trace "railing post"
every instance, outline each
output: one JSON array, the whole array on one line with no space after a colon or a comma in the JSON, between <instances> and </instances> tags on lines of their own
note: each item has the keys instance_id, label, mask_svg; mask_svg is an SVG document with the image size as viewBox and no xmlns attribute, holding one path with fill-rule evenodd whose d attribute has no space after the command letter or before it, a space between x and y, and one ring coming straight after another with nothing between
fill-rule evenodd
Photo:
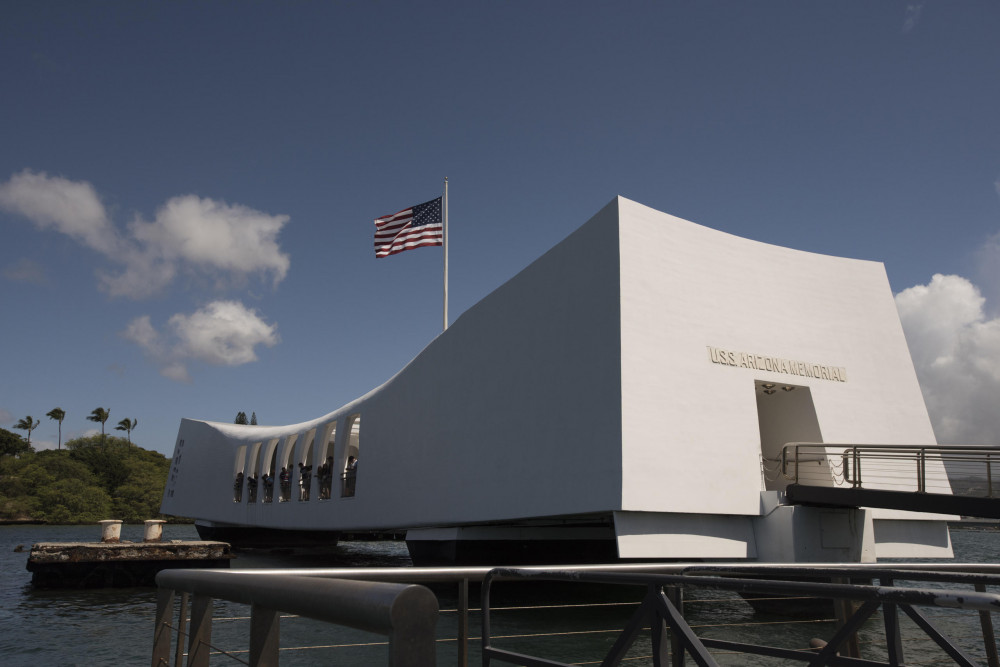
<instances>
[{"instance_id":1,"label":"railing post","mask_svg":"<svg viewBox=\"0 0 1000 667\"><path fill-rule=\"evenodd\" d=\"M671 667L683 667L685 663L685 648L678 635L672 628L669 633L671 654L671 658L670 663ZM666 588L666 593L667 597L677 610L679 614L683 615L683 591L681 585L671 586Z\"/></svg>"},{"instance_id":2,"label":"railing post","mask_svg":"<svg viewBox=\"0 0 1000 667\"><path fill-rule=\"evenodd\" d=\"M665 618L655 615L650 628L654 667L665 667L670 664L671 656L671 652L670 632Z\"/></svg>"},{"instance_id":3,"label":"railing post","mask_svg":"<svg viewBox=\"0 0 1000 667\"><path fill-rule=\"evenodd\" d=\"M898 610L897 604L886 602L882 606L886 641L889 663L893 665L901 665L904 661L904 655L899 625ZM880 585L884 587L890 587L894 585L892 578L881 578Z\"/></svg>"},{"instance_id":4,"label":"railing post","mask_svg":"<svg viewBox=\"0 0 1000 667\"><path fill-rule=\"evenodd\" d=\"M490 610L490 589L492 582L492 574L487 574L481 583L480 618L481 616L481 645L482 663L483 667L490 667L491 663L491 626L489 608Z\"/></svg>"},{"instance_id":5,"label":"railing post","mask_svg":"<svg viewBox=\"0 0 1000 667\"><path fill-rule=\"evenodd\" d=\"M918 492L926 492L926 449L920 448L918 456Z\"/></svg>"},{"instance_id":6,"label":"railing post","mask_svg":"<svg viewBox=\"0 0 1000 667\"><path fill-rule=\"evenodd\" d=\"M990 455L988 452L986 455L987 487L987 498L993 498L992 487L992 483L991 466Z\"/></svg>"},{"instance_id":7,"label":"railing post","mask_svg":"<svg viewBox=\"0 0 1000 667\"><path fill-rule=\"evenodd\" d=\"M183 651L187 621L187 613L189 598L189 593L185 591L181 593L180 606L178 613L175 655L175 659L174 663L175 667L183 667Z\"/></svg>"},{"instance_id":8,"label":"railing post","mask_svg":"<svg viewBox=\"0 0 1000 667\"><path fill-rule=\"evenodd\" d=\"M393 667L423 667L436 664L436 640L435 633L438 615L437 600L430 591L422 587L412 586L407 590L397 596L392 605L391 612L391 631L389 635L389 653L388 666ZM433 614L426 605L418 604L426 593L433 601ZM416 604L408 604L407 598L413 599Z\"/></svg>"},{"instance_id":9,"label":"railing post","mask_svg":"<svg viewBox=\"0 0 1000 667\"><path fill-rule=\"evenodd\" d=\"M280 623L280 616L277 610L262 608L256 605L251 605L250 650L250 667L277 667L279 663Z\"/></svg>"},{"instance_id":10,"label":"railing post","mask_svg":"<svg viewBox=\"0 0 1000 667\"><path fill-rule=\"evenodd\" d=\"M173 607L175 594L173 589L159 588L157 595L157 604L153 642L152 667L161 667L169 664L169 660L171 633L169 624L172 619Z\"/></svg>"},{"instance_id":11,"label":"railing post","mask_svg":"<svg viewBox=\"0 0 1000 667\"><path fill-rule=\"evenodd\" d=\"M838 599L833 600L836 623L838 630L847 624L852 614L852 601L847 599ZM856 658L860 658L860 649L856 632L851 634L843 643L843 652L847 657ZM831 583L840 584L850 584L849 578L838 578L831 578Z\"/></svg>"},{"instance_id":12,"label":"railing post","mask_svg":"<svg viewBox=\"0 0 1000 667\"><path fill-rule=\"evenodd\" d=\"M979 613L987 659L989 667L1000 667L1000 656L998 654L991 613L987 611L980 611ZM986 585L981 583L977 583L973 586L977 592L986 592Z\"/></svg>"},{"instance_id":13,"label":"railing post","mask_svg":"<svg viewBox=\"0 0 1000 667\"><path fill-rule=\"evenodd\" d=\"M799 482L800 459L799 452L799 445L795 445L795 477L794 481L797 485Z\"/></svg>"},{"instance_id":14,"label":"railing post","mask_svg":"<svg viewBox=\"0 0 1000 667\"><path fill-rule=\"evenodd\" d=\"M469 581L467 577L459 581L458 598L458 604L457 661L459 667L467 667L468 661L468 643L469 633L468 620L469 610L468 601Z\"/></svg>"},{"instance_id":15,"label":"railing post","mask_svg":"<svg viewBox=\"0 0 1000 667\"><path fill-rule=\"evenodd\" d=\"M209 667L209 660L212 625L212 598L195 594L192 599L191 608L190 631L189 637L187 667Z\"/></svg>"}]
</instances>

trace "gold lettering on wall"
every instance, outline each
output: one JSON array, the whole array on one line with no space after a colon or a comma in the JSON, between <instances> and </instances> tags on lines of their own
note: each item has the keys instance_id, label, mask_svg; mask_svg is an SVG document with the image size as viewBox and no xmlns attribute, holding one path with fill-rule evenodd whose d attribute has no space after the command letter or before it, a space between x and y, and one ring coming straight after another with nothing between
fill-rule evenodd
<instances>
[{"instance_id":1,"label":"gold lettering on wall","mask_svg":"<svg viewBox=\"0 0 1000 667\"><path fill-rule=\"evenodd\" d=\"M826 365L783 358L724 349L712 346L707 346L710 362L717 364L745 368L840 382L847 382L846 368L837 366Z\"/></svg>"}]
</instances>

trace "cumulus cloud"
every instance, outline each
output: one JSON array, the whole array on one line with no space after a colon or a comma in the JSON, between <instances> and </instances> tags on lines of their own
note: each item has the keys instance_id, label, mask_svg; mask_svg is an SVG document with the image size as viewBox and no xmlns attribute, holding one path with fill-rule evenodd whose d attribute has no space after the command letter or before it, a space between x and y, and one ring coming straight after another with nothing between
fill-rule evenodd
<instances>
[{"instance_id":1,"label":"cumulus cloud","mask_svg":"<svg viewBox=\"0 0 1000 667\"><path fill-rule=\"evenodd\" d=\"M218 366L238 366L257 360L256 348L260 345L271 347L278 343L277 325L267 323L253 310L236 301L215 301L190 314L179 313L170 317L162 333L154 327L149 316L140 316L131 321L121 335L140 347L149 358L159 365L161 374L177 381L191 381L187 366L192 360Z\"/></svg>"},{"instance_id":2,"label":"cumulus cloud","mask_svg":"<svg viewBox=\"0 0 1000 667\"><path fill-rule=\"evenodd\" d=\"M1000 299L1000 233L996 233L987 239L975 252L975 269L977 282L981 287L983 294L988 299L987 303L995 305Z\"/></svg>"},{"instance_id":3,"label":"cumulus cloud","mask_svg":"<svg viewBox=\"0 0 1000 667\"><path fill-rule=\"evenodd\" d=\"M114 296L143 298L159 292L182 273L211 280L219 287L242 284L251 276L270 278L274 286L284 279L290 266L289 256L281 250L276 237L290 218L286 215L272 215L244 206L191 195L174 197L161 206L152 220L134 219L122 233L114 226L92 185L25 170L0 185L0 208L27 218L40 230L54 230L67 235L103 255L121 268L100 270L101 287Z\"/></svg>"},{"instance_id":4,"label":"cumulus cloud","mask_svg":"<svg viewBox=\"0 0 1000 667\"><path fill-rule=\"evenodd\" d=\"M961 276L936 274L928 285L918 285L902 291L896 297L896 303L923 393L939 442L946 444L1000 445L1000 412L997 408L1000 387L1000 318L988 318L984 309L986 300L974 284Z\"/></svg>"},{"instance_id":5,"label":"cumulus cloud","mask_svg":"<svg viewBox=\"0 0 1000 667\"><path fill-rule=\"evenodd\" d=\"M23 258L4 268L3 274L6 279L14 282L36 284L46 284L47 278L44 268L38 263L28 259Z\"/></svg>"},{"instance_id":6,"label":"cumulus cloud","mask_svg":"<svg viewBox=\"0 0 1000 667\"><path fill-rule=\"evenodd\" d=\"M0 207L28 218L41 230L53 229L69 236L90 248L106 254L115 253L118 238L105 209L92 185L85 182L75 182L59 177L51 177L46 174L25 170L0 185Z\"/></svg>"}]
</instances>

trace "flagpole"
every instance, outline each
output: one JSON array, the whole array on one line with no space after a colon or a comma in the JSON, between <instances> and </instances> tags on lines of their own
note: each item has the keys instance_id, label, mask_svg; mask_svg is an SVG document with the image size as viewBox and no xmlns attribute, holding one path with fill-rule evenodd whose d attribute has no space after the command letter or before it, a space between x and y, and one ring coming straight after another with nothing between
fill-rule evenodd
<instances>
[{"instance_id":1,"label":"flagpole","mask_svg":"<svg viewBox=\"0 0 1000 667\"><path fill-rule=\"evenodd\" d=\"M444 265L444 296L443 319L443 330L447 330L448 326L448 180L446 176L444 183L443 208L442 224L443 222L443 243Z\"/></svg>"}]
</instances>

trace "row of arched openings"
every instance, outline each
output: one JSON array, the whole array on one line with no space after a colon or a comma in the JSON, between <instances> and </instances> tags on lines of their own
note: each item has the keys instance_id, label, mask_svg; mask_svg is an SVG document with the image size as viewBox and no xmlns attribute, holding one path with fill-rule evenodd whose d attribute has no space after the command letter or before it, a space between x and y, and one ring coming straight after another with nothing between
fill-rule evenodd
<instances>
[{"instance_id":1,"label":"row of arched openings","mask_svg":"<svg viewBox=\"0 0 1000 667\"><path fill-rule=\"evenodd\" d=\"M359 451L361 414L346 416L341 430L339 419L303 432L238 447L235 455L233 478L233 501L239 503L307 502L313 500L329 500L336 496L343 498L355 496Z\"/></svg>"}]
</instances>

